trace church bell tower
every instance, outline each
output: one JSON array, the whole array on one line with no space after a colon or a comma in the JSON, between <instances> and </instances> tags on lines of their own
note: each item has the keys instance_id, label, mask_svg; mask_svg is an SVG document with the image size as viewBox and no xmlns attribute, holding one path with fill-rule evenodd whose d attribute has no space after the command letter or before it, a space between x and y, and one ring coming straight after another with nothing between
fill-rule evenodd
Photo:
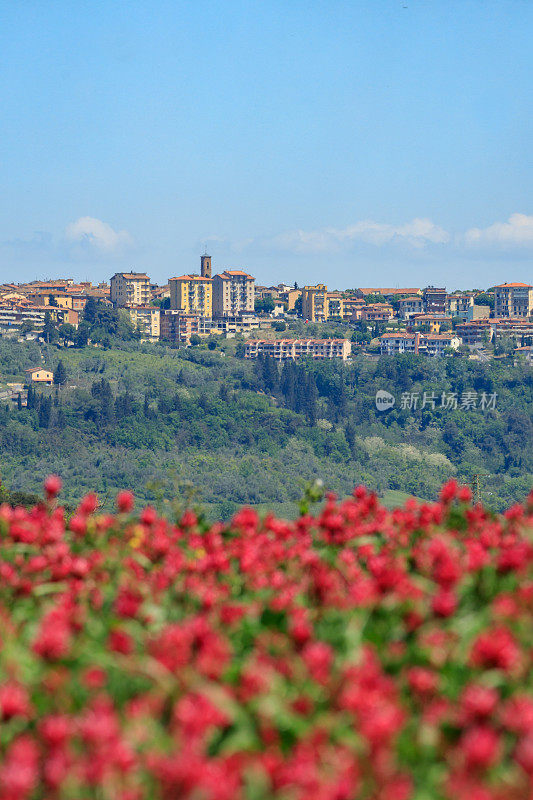
<instances>
[{"instance_id":1,"label":"church bell tower","mask_svg":"<svg viewBox=\"0 0 533 800\"><path fill-rule=\"evenodd\" d=\"M206 253L201 256L201 276L205 278L212 278L211 260L211 256Z\"/></svg>"}]
</instances>

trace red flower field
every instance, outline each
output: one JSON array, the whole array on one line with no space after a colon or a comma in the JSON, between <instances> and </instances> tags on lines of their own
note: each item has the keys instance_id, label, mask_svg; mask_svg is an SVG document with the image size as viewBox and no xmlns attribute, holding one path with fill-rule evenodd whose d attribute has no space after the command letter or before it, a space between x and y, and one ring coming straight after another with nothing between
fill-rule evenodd
<instances>
[{"instance_id":1,"label":"red flower field","mask_svg":"<svg viewBox=\"0 0 533 800\"><path fill-rule=\"evenodd\" d=\"M498 517L471 503L469 489L446 483L439 504L409 503L391 513L361 486L344 502L329 496L317 517L306 515L291 523L243 508L228 525L205 526L190 510L174 525L148 507L135 516L133 494L119 493L116 515L100 514L96 495L86 496L70 520L55 500L62 484L54 475L45 482L46 501L32 509L0 507L0 800L56 799L154 800L410 800L526 800L533 797L533 500Z\"/></svg>"}]
</instances>

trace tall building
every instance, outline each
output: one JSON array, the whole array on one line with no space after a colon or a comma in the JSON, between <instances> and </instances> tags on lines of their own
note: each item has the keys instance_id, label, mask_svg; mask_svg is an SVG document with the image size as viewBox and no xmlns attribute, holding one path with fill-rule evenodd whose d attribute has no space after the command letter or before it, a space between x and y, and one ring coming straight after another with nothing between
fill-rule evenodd
<instances>
[{"instance_id":1,"label":"tall building","mask_svg":"<svg viewBox=\"0 0 533 800\"><path fill-rule=\"evenodd\" d=\"M496 318L507 317L519 317L526 318L533 314L533 286L523 283L515 283L502 284L494 287L494 296L495 300L494 315Z\"/></svg>"},{"instance_id":2,"label":"tall building","mask_svg":"<svg viewBox=\"0 0 533 800\"><path fill-rule=\"evenodd\" d=\"M315 286L304 286L302 293L302 317L313 322L317 321L320 322L327 321L329 316L329 299L326 285L318 284Z\"/></svg>"},{"instance_id":3,"label":"tall building","mask_svg":"<svg viewBox=\"0 0 533 800\"><path fill-rule=\"evenodd\" d=\"M170 296L170 308L174 310L179 310L186 314L191 314L195 313L205 317L212 317L212 297L213 293L212 289L213 279L196 275L182 275L184 276L169 278Z\"/></svg>"},{"instance_id":4,"label":"tall building","mask_svg":"<svg viewBox=\"0 0 533 800\"><path fill-rule=\"evenodd\" d=\"M144 273L135 273L117 273L111 278L110 285L110 298L114 305L119 307L145 305L150 302L150 278Z\"/></svg>"},{"instance_id":5,"label":"tall building","mask_svg":"<svg viewBox=\"0 0 533 800\"><path fill-rule=\"evenodd\" d=\"M243 313L252 313L254 309L255 292L254 287L255 278L241 270L227 270L219 274L215 275L213 279L213 317L237 316Z\"/></svg>"},{"instance_id":6,"label":"tall building","mask_svg":"<svg viewBox=\"0 0 533 800\"><path fill-rule=\"evenodd\" d=\"M211 256L206 253L201 256L201 276L205 278L212 278Z\"/></svg>"}]
</instances>

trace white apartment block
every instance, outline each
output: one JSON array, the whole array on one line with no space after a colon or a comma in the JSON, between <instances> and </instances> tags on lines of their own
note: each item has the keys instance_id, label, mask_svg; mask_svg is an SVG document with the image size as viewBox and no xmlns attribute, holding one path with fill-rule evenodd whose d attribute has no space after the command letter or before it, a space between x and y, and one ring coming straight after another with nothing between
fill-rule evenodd
<instances>
[{"instance_id":1,"label":"white apartment block","mask_svg":"<svg viewBox=\"0 0 533 800\"><path fill-rule=\"evenodd\" d=\"M151 298L150 281L149 277L144 273L135 273L117 273L110 279L110 299L116 307L135 306L143 306L149 304Z\"/></svg>"},{"instance_id":2,"label":"white apartment block","mask_svg":"<svg viewBox=\"0 0 533 800\"><path fill-rule=\"evenodd\" d=\"M280 361L287 360L294 360L298 358L309 356L315 359L324 359L339 358L344 361L351 355L351 341L344 339L294 339L260 340L248 340L245 346L245 358L257 358L259 354L270 356Z\"/></svg>"},{"instance_id":3,"label":"white apartment block","mask_svg":"<svg viewBox=\"0 0 533 800\"><path fill-rule=\"evenodd\" d=\"M254 313L255 294L254 285L255 280L252 276L241 270L227 270L219 274L215 275L213 279L213 317L238 316L244 313Z\"/></svg>"},{"instance_id":4,"label":"white apartment block","mask_svg":"<svg viewBox=\"0 0 533 800\"><path fill-rule=\"evenodd\" d=\"M444 354L446 348L457 349L462 343L462 339L452 334L439 334L431 333L423 334L419 332L409 333L408 332L392 332L383 334L380 338L381 352L382 355L392 355L405 353L424 354L435 356Z\"/></svg>"}]
</instances>

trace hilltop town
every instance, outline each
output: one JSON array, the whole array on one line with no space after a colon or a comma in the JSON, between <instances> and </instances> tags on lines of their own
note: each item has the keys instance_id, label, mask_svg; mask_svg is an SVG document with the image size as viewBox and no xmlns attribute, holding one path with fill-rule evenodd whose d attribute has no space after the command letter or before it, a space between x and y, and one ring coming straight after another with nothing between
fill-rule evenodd
<instances>
[{"instance_id":1,"label":"hilltop town","mask_svg":"<svg viewBox=\"0 0 533 800\"><path fill-rule=\"evenodd\" d=\"M453 352L482 360L513 353L532 360L533 326L533 285L521 282L507 282L482 290L447 291L445 287L363 287L332 290L323 284L301 286L281 283L276 286L256 285L254 277L242 269L227 269L213 276L211 257L205 253L200 259L200 272L169 278L166 285L153 284L148 274L133 271L115 273L107 283L76 282L71 278L0 284L0 335L73 343L86 315L86 307L117 309L130 324L138 339L152 342L163 341L175 346L190 346L213 337L234 337L240 333L246 341L241 354L248 359L267 354L280 361L302 357L348 359L356 350L373 356L411 353L438 356ZM331 339L327 334L333 323L345 325L343 335ZM291 329L300 333L288 338ZM307 330L296 322L311 325Z\"/></svg>"}]
</instances>

